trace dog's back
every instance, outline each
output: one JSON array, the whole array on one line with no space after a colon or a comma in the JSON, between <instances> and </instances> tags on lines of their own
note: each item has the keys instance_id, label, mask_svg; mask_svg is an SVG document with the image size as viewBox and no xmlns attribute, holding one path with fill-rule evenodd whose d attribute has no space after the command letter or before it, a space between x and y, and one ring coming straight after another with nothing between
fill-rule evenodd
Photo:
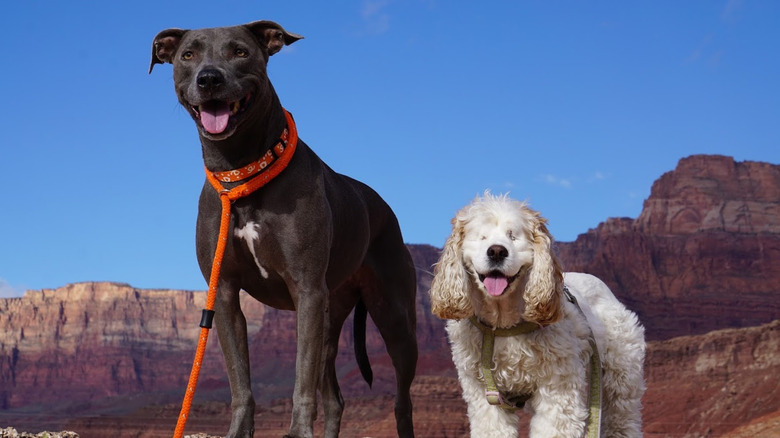
<instances>
[{"instance_id":1,"label":"dog's back","mask_svg":"<svg viewBox=\"0 0 780 438\"><path fill-rule=\"evenodd\" d=\"M641 399L645 389L642 369L644 364L645 352L644 328L640 324L637 316L618 301L606 284L596 277L588 274L576 273L565 273L565 283L578 302L587 319L595 338L603 366L604 402L602 409L602 416L604 436L641 436Z\"/></svg>"}]
</instances>

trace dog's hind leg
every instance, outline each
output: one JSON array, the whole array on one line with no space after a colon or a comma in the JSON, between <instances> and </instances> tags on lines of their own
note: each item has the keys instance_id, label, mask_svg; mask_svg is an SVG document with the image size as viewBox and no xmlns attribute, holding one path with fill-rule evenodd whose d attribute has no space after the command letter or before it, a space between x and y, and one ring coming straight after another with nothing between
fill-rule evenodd
<instances>
[{"instance_id":1,"label":"dog's hind leg","mask_svg":"<svg viewBox=\"0 0 780 438\"><path fill-rule=\"evenodd\" d=\"M368 262L374 273L375 282L361 291L366 306L385 343L387 351L395 368L396 386L395 413L398 437L414 437L410 388L415 375L418 356L416 333L416 280L414 267L408 250L402 245L400 236L396 239L387 239L394 244L381 245L381 240L377 241L370 251Z\"/></svg>"},{"instance_id":2,"label":"dog's hind leg","mask_svg":"<svg viewBox=\"0 0 780 438\"><path fill-rule=\"evenodd\" d=\"M625 333L633 333L629 326L624 328L621 343L612 343L605 353L604 368L604 391L603 424L602 429L604 436L618 438L637 438L642 436L641 425L641 399L645 389L642 367L644 362L644 341L640 334L635 334L632 338ZM634 325L633 332L638 333L638 329Z\"/></svg>"},{"instance_id":3,"label":"dog's hind leg","mask_svg":"<svg viewBox=\"0 0 780 438\"><path fill-rule=\"evenodd\" d=\"M396 381L396 398L394 407L398 433L399 437L414 437L413 427L412 404L410 389L415 376L418 353L414 330L401 325L397 328L403 335L391 340L383 334L387 349L395 369Z\"/></svg>"}]
</instances>

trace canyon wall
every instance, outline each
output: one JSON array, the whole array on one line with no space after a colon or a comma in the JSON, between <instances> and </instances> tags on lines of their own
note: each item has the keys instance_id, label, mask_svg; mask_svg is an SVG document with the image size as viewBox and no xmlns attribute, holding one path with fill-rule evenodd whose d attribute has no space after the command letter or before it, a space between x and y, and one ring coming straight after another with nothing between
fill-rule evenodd
<instances>
[{"instance_id":1,"label":"canyon wall","mask_svg":"<svg viewBox=\"0 0 780 438\"><path fill-rule=\"evenodd\" d=\"M777 436L780 411L776 374L780 366L780 213L780 165L738 161L718 156L687 157L656 181L638 219L610 218L571 242L556 242L556 250L565 269L593 273L606 281L618 297L641 316L649 341L646 372L648 383L644 414L646 436ZM141 290L125 284L88 282L26 293L22 298L0 299L0 426L25 427L29 431L68 428L88 436L170 436L196 346L205 291ZM419 436L465 436L468 430L460 390L451 361L442 321L430 314L428 291L439 250L429 245L408 245L418 271L417 310L420 357L414 389L416 426ZM281 435L289 424L296 338L294 313L270 309L245 296L241 305L247 317L254 392L258 400L258 433ZM392 413L393 374L384 346L370 319L367 342L375 377L373 390L361 380L353 356L352 321L349 317L342 333L337 367L347 403L344 436L392 436L394 428ZM229 417L229 390L215 332L210 338L197 393L191 430L224 434Z\"/></svg>"},{"instance_id":2,"label":"canyon wall","mask_svg":"<svg viewBox=\"0 0 780 438\"><path fill-rule=\"evenodd\" d=\"M757 325L780 318L780 166L758 162L737 162L724 156L693 156L680 160L676 169L665 174L655 182L638 219L612 218L581 235L573 242L556 244L556 250L566 270L588 272L601 277L619 298L640 315L649 339L666 339L676 336L705 333L716 329Z\"/></svg>"}]
</instances>

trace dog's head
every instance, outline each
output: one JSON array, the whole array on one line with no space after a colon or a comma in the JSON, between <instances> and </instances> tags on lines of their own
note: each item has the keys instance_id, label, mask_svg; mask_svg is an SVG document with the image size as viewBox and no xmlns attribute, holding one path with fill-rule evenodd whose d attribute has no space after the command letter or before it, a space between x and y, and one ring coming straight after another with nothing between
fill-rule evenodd
<instances>
[{"instance_id":1,"label":"dog's head","mask_svg":"<svg viewBox=\"0 0 780 438\"><path fill-rule=\"evenodd\" d=\"M266 73L268 58L286 46L304 37L286 31L277 23L270 21L257 21L245 25L229 27L192 30L168 29L161 32L154 38L149 73L156 64L173 63L175 89L180 103L186 108L197 124L201 135L212 140L220 140L231 136L244 120L253 112L268 110L262 106L269 103L274 92Z\"/></svg>"},{"instance_id":2,"label":"dog's head","mask_svg":"<svg viewBox=\"0 0 780 438\"><path fill-rule=\"evenodd\" d=\"M452 233L446 242L440 259L435 268L435 274L430 291L433 313L444 319L464 319L476 314L486 322L501 321L503 325L513 325L523 320L537 323L542 326L554 323L561 317L561 304L563 277L561 269L551 247L552 239L546 227L546 220L524 203L510 199L506 195L494 196L486 191L483 197L479 197L458 212L453 221ZM496 312L507 313L500 316Z\"/></svg>"}]
</instances>

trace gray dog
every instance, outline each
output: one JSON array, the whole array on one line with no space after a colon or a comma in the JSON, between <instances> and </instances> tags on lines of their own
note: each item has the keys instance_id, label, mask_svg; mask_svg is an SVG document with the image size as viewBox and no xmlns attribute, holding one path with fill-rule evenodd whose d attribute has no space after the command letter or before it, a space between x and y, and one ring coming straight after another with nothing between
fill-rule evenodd
<instances>
[{"instance_id":1,"label":"gray dog","mask_svg":"<svg viewBox=\"0 0 780 438\"><path fill-rule=\"evenodd\" d=\"M413 437L411 390L417 359L415 303L416 287L415 269L402 238L397 219L387 204L370 187L332 170L300 139L287 167L264 187L232 203L232 218L215 302L215 323L228 374L232 396L232 421L227 437L252 437L255 405L250 383L246 320L238 302L241 289L273 308L297 311L297 351L290 437L312 437L319 388L324 408L326 437L337 437L344 405L335 370L338 340L344 320L355 308L355 349L357 361L365 379L371 384L371 372L365 348L365 324L367 311L381 333L395 369L397 386L395 408L398 436ZM239 26L195 30L167 29L154 38L150 71L156 63L172 63L177 99L192 116L198 128L205 166L208 172L226 172L255 163L275 147L288 125L284 111L265 71L269 57L284 47L302 38L267 20ZM219 195L207 181L201 192L196 231L197 255L203 275L209 279L217 243L221 206ZM226 190L241 183L224 183Z\"/></svg>"}]
</instances>

